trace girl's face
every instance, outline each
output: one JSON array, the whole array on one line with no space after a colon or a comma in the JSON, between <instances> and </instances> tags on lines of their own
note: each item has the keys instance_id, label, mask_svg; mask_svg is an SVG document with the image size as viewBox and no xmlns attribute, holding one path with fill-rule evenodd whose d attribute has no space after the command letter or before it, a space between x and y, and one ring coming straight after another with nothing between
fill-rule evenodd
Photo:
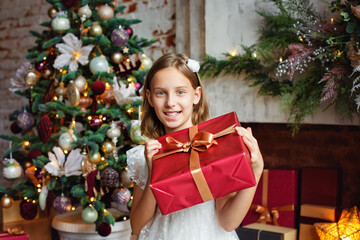
<instances>
[{"instance_id":1,"label":"girl's face","mask_svg":"<svg viewBox=\"0 0 360 240\"><path fill-rule=\"evenodd\" d=\"M150 104L154 109L157 116L164 126L166 134L176 131L191 127L193 125L191 120L193 109L193 105L199 103L201 96L201 87L193 88L189 80L179 71L176 68L171 67L162 69L155 74L150 83L150 90L146 89L146 95Z\"/></svg>"}]
</instances>

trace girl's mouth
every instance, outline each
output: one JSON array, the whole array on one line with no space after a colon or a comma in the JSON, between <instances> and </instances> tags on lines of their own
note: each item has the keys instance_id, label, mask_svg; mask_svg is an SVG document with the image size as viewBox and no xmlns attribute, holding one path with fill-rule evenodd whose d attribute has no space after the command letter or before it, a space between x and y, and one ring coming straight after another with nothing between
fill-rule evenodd
<instances>
[{"instance_id":1,"label":"girl's mouth","mask_svg":"<svg viewBox=\"0 0 360 240\"><path fill-rule=\"evenodd\" d=\"M180 115L181 111L176 111L178 112L165 112L165 115L169 117L176 117L179 113Z\"/></svg>"}]
</instances>

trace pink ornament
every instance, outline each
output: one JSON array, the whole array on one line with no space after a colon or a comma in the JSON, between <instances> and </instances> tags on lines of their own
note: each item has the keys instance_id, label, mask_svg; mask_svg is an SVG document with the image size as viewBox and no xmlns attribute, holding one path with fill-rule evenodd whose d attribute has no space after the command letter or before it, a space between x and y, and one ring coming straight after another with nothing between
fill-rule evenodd
<instances>
[{"instance_id":1,"label":"pink ornament","mask_svg":"<svg viewBox=\"0 0 360 240\"><path fill-rule=\"evenodd\" d=\"M111 197L112 201L120 205L127 205L128 201L129 203L131 196L130 190L125 187L119 189L115 189Z\"/></svg>"},{"instance_id":2,"label":"pink ornament","mask_svg":"<svg viewBox=\"0 0 360 240\"><path fill-rule=\"evenodd\" d=\"M30 128L34 123L34 118L31 113L24 111L24 112L19 114L16 122L19 127L24 130L26 130Z\"/></svg>"},{"instance_id":3,"label":"pink ornament","mask_svg":"<svg viewBox=\"0 0 360 240\"><path fill-rule=\"evenodd\" d=\"M127 43L129 39L129 35L125 28L116 28L118 29L114 29L111 35L111 42L117 46L123 46Z\"/></svg>"}]
</instances>

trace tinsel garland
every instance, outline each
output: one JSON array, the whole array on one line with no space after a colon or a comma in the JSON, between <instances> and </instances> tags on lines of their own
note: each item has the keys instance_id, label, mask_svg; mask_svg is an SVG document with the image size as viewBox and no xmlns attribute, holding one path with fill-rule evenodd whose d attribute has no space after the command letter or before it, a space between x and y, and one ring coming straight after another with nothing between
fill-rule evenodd
<instances>
[{"instance_id":1,"label":"tinsel garland","mask_svg":"<svg viewBox=\"0 0 360 240\"><path fill-rule=\"evenodd\" d=\"M261 9L256 12L264 18L259 30L260 36L257 42L251 46L242 46L243 53L235 55L228 53L224 53L226 59L220 60L207 55L201 65L200 73L204 78L217 76L222 74L227 75L239 76L245 72L245 79L251 82L250 86L259 86L258 95L280 96L282 109L289 112L288 122L292 127L293 134L299 131L300 126L306 118L314 114L325 103L325 111L329 106L334 105L337 115L342 118L352 120L360 106L360 52L358 48L360 40L360 6L358 1L349 1L343 4L340 0L331 1L327 9L331 12L324 15L328 16L332 14L333 18L324 20L309 1L283 0L270 0L277 9L271 12Z\"/></svg>"}]
</instances>

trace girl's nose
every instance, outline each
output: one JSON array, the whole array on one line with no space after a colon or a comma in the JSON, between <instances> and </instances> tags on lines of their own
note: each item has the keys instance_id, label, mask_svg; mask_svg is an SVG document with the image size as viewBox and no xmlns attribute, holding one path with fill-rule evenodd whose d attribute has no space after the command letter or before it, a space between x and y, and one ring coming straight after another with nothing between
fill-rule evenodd
<instances>
[{"instance_id":1,"label":"girl's nose","mask_svg":"<svg viewBox=\"0 0 360 240\"><path fill-rule=\"evenodd\" d=\"M173 95L169 94L167 98L166 105L168 107L174 107L175 105L175 101L176 103L175 98Z\"/></svg>"}]
</instances>

